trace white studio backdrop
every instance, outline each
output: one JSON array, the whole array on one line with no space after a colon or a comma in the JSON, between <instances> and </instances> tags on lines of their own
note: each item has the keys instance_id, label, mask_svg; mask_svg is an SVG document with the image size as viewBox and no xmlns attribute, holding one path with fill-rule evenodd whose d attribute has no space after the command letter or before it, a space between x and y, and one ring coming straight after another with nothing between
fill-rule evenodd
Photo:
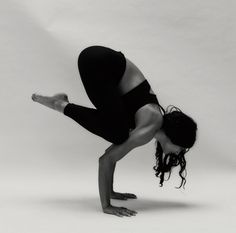
<instances>
[{"instance_id":1,"label":"white studio backdrop","mask_svg":"<svg viewBox=\"0 0 236 233\"><path fill-rule=\"evenodd\" d=\"M227 179L226 172L235 176L236 160L234 149L236 140L235 113L236 85L235 76L236 49L235 14L236 4L233 0L177 1L145 0L128 0L124 1L106 0L76 0L20 0L1 1L0 3L0 52L1 83L0 87L1 103L0 139L1 143L0 168L2 187L14 187L16 191L21 186L12 183L18 177L34 177L40 184L40 177L49 177L54 174L76 174L80 172L85 176L88 171L90 176L97 177L97 158L102 155L110 143L92 134L70 119L31 100L31 95L36 92L45 95L52 95L59 92L67 93L71 102L92 107L80 80L77 64L78 55L83 48L94 44L106 46L122 52L139 67L151 85L161 105L165 108L171 104L176 106L189 115L198 123L198 139L194 147L186 154L188 174L192 183L199 182L199 190L204 179L203 174L209 175L210 179ZM158 184L153 172L155 147L154 140L148 144L131 152L120 163L118 179L122 182L126 182L126 174L130 174L131 178L139 177L142 181L144 174L148 174ZM176 177L173 186L178 186L180 180ZM93 192L98 195L95 179ZM21 196L27 191L21 188ZM79 183L80 177L73 177ZM84 193L89 186L85 184ZM99 207L98 199L94 202ZM28 230L21 228L24 233Z\"/></svg>"}]
</instances>

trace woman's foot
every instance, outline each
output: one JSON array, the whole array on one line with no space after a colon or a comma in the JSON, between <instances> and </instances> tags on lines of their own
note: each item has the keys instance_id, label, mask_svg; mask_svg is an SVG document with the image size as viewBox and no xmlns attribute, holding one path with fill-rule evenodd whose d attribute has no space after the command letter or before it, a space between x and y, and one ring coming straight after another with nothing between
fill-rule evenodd
<instances>
[{"instance_id":1,"label":"woman's foot","mask_svg":"<svg viewBox=\"0 0 236 233\"><path fill-rule=\"evenodd\" d=\"M67 94L63 93L60 93L53 95L53 98L64 100L64 101L69 102Z\"/></svg>"},{"instance_id":2,"label":"woman's foot","mask_svg":"<svg viewBox=\"0 0 236 233\"><path fill-rule=\"evenodd\" d=\"M64 93L59 93L52 96L53 97L47 96L43 96L39 94L35 93L31 96L32 100L50 108L58 111L63 113L64 111L65 106L69 103L68 96Z\"/></svg>"}]
</instances>

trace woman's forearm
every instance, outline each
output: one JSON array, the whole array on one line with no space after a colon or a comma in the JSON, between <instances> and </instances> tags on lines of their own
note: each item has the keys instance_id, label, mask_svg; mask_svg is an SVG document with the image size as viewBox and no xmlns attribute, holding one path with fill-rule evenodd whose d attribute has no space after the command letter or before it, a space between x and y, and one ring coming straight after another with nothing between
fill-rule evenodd
<instances>
[{"instance_id":1,"label":"woman's forearm","mask_svg":"<svg viewBox=\"0 0 236 233\"><path fill-rule=\"evenodd\" d=\"M115 166L114 162L113 164L110 160L99 159L99 181L98 179L99 185L99 191L102 208L104 208L110 205L110 198L112 183L112 177L114 170Z\"/></svg>"},{"instance_id":2,"label":"woman's forearm","mask_svg":"<svg viewBox=\"0 0 236 233\"><path fill-rule=\"evenodd\" d=\"M114 175L116 164L115 162L113 165L113 171L111 177L111 181L110 192L112 193L114 190L113 184L114 182L113 183L114 179Z\"/></svg>"},{"instance_id":3,"label":"woman's forearm","mask_svg":"<svg viewBox=\"0 0 236 233\"><path fill-rule=\"evenodd\" d=\"M123 143L119 145L113 145L109 147L106 151L104 155L102 155L99 159L99 191L101 203L103 208L105 208L111 204L110 201L110 196L112 189L113 183L113 178L115 166L116 162L123 158L127 153L137 146L136 142L134 141L132 137L131 137Z\"/></svg>"},{"instance_id":4,"label":"woman's forearm","mask_svg":"<svg viewBox=\"0 0 236 233\"><path fill-rule=\"evenodd\" d=\"M113 184L114 179L114 175L116 164L116 162L111 165L114 166L112 172L113 170L111 178L112 179L111 182L110 191L113 192L114 191ZM115 147L115 144L113 144L109 146L105 151L105 153L108 153L111 149Z\"/></svg>"}]
</instances>

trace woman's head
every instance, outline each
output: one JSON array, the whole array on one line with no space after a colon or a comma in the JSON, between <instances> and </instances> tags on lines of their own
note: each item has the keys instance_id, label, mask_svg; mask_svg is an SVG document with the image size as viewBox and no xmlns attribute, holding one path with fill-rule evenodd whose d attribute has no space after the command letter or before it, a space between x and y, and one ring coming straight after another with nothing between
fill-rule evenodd
<instances>
[{"instance_id":1,"label":"woman's head","mask_svg":"<svg viewBox=\"0 0 236 233\"><path fill-rule=\"evenodd\" d=\"M185 114L178 108L171 105L168 106L166 111L161 107L164 113L163 118L163 123L161 129L157 131L156 136L157 141L156 152L156 164L153 168L156 172L156 177L160 176L160 182L161 186L163 185L164 177L165 172L170 172L169 176L170 178L171 171L174 166L180 165L180 170L179 175L181 176L182 180L180 188L185 180L182 174L186 166L186 161L184 155L194 144L196 140L197 125L195 121L190 117ZM166 155L163 159L163 152Z\"/></svg>"},{"instance_id":2,"label":"woman's head","mask_svg":"<svg viewBox=\"0 0 236 233\"><path fill-rule=\"evenodd\" d=\"M196 140L196 136L197 126L196 122L190 117L185 114L179 109L173 106L170 110L170 111L165 113L163 117L163 121L162 130L165 132L166 136L170 139L173 144L180 146L184 148L191 148L194 144Z\"/></svg>"}]
</instances>

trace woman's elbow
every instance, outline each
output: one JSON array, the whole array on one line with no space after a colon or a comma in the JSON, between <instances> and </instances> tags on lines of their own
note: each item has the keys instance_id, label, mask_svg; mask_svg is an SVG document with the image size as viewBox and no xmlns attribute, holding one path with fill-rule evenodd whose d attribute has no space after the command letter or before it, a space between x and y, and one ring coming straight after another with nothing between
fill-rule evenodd
<instances>
[{"instance_id":1,"label":"woman's elbow","mask_svg":"<svg viewBox=\"0 0 236 233\"><path fill-rule=\"evenodd\" d=\"M117 145L123 144L129 137L129 132L124 132L124 133L117 135L115 135L117 136L113 138L113 143Z\"/></svg>"}]
</instances>

